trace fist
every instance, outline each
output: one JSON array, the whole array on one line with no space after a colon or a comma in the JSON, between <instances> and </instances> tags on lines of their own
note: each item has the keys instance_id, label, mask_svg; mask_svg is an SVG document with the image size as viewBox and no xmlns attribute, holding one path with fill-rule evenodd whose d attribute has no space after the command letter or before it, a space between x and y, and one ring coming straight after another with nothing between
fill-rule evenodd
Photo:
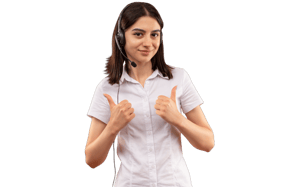
<instances>
[{"instance_id":1,"label":"fist","mask_svg":"<svg viewBox=\"0 0 291 187\"><path fill-rule=\"evenodd\" d=\"M117 106L114 102L111 96L107 94L102 94L106 97L110 107L111 116L110 117L110 122L112 122L108 124L112 125L111 127L115 129L118 132L123 128L135 117L134 110L135 109L131 108L132 104L127 101L129 100L125 100L121 101Z\"/></svg>"}]
</instances>

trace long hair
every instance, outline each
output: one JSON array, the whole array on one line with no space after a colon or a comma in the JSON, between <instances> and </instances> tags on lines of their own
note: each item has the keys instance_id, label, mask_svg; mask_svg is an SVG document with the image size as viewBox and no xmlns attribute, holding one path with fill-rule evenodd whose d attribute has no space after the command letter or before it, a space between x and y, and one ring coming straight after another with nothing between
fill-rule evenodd
<instances>
[{"instance_id":1,"label":"long hair","mask_svg":"<svg viewBox=\"0 0 291 187\"><path fill-rule=\"evenodd\" d=\"M134 2L129 4L127 8L123 12L121 23L121 28L124 32L136 22L140 17L147 16L151 17L157 20L161 28L161 32L164 25L160 15L154 6L148 3L144 2ZM115 35L117 34L118 26L118 19L117 19L112 38L112 55L107 58L106 68L105 73L108 74L106 78L109 78L109 84L113 85L114 83L118 84L122 74L123 68L123 63L125 60L126 64L125 69L128 74L130 73L130 69L128 67L129 61L125 58L123 56L119 50L115 40ZM173 77L171 69L175 69L165 63L164 56L163 42L162 41L157 52L151 59L152 67L153 72L158 68L161 73L162 73L165 78L166 75L170 79L174 78ZM123 54L126 54L124 48L125 47L121 47Z\"/></svg>"}]
</instances>

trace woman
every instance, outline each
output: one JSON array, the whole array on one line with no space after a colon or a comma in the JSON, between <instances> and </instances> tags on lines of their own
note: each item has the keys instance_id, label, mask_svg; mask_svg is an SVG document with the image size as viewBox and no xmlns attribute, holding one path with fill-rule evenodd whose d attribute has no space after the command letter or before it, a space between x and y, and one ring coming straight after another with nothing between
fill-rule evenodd
<instances>
[{"instance_id":1,"label":"woman","mask_svg":"<svg viewBox=\"0 0 291 187\"><path fill-rule=\"evenodd\" d=\"M112 40L112 54L108 59L106 70L109 75L100 82L96 89L87 115L92 118L90 130L85 152L87 165L94 168L102 164L106 158L112 143L118 134L118 146L117 153L121 161L121 165L116 180L116 187L145 186L163 186L192 187L191 180L182 152L181 132L195 148L209 152L214 147L214 140L212 131L200 107L203 103L188 74L183 68L173 67L166 64L164 59L163 52L162 32L163 22L157 10L150 3L135 2L126 6L121 13L115 27ZM187 119L181 114L181 108L186 115Z\"/></svg>"}]
</instances>

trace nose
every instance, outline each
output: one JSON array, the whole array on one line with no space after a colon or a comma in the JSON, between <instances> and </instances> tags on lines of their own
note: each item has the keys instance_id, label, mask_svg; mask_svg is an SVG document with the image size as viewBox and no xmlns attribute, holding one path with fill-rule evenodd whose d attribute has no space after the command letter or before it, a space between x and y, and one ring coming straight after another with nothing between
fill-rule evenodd
<instances>
[{"instance_id":1,"label":"nose","mask_svg":"<svg viewBox=\"0 0 291 187\"><path fill-rule=\"evenodd\" d=\"M151 36L145 36L143 41L143 45L146 46L152 46L153 40L152 41Z\"/></svg>"}]
</instances>

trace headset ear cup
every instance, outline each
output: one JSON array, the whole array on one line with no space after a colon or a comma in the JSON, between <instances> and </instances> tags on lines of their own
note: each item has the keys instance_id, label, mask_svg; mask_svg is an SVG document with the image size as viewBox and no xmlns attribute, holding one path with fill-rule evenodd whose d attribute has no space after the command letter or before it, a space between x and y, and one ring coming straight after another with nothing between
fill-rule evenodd
<instances>
[{"instance_id":1,"label":"headset ear cup","mask_svg":"<svg viewBox=\"0 0 291 187\"><path fill-rule=\"evenodd\" d=\"M119 34L118 37L119 42L121 46L124 46L125 44L124 34L122 30L117 34Z\"/></svg>"},{"instance_id":2,"label":"headset ear cup","mask_svg":"<svg viewBox=\"0 0 291 187\"><path fill-rule=\"evenodd\" d=\"M120 33L119 31L116 35L117 40L119 43L120 45L121 41Z\"/></svg>"}]
</instances>

